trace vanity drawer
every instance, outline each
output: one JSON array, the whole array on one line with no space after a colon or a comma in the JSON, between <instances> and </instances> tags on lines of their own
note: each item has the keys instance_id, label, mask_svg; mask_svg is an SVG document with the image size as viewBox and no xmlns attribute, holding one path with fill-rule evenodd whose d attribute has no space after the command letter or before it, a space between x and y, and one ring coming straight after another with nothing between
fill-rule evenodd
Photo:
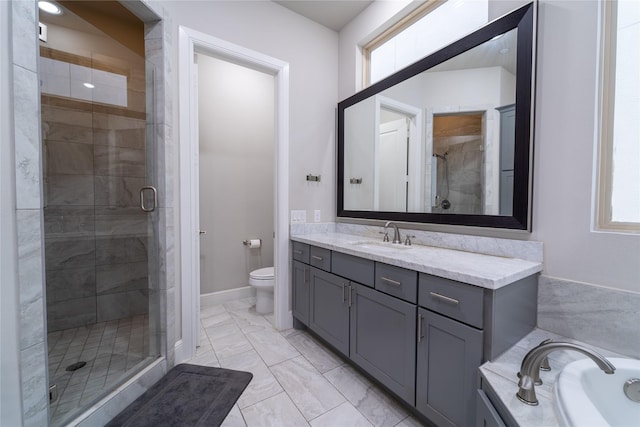
<instances>
[{"instance_id":1,"label":"vanity drawer","mask_svg":"<svg viewBox=\"0 0 640 427\"><path fill-rule=\"evenodd\" d=\"M334 251L332 255L332 261L331 270L333 273L370 287L374 287L374 261Z\"/></svg>"},{"instance_id":2,"label":"vanity drawer","mask_svg":"<svg viewBox=\"0 0 640 427\"><path fill-rule=\"evenodd\" d=\"M304 243L293 241L293 245L292 252L293 259L304 263L309 264L309 245Z\"/></svg>"},{"instance_id":3,"label":"vanity drawer","mask_svg":"<svg viewBox=\"0 0 640 427\"><path fill-rule=\"evenodd\" d=\"M382 263L375 262L375 289L385 293L415 304L417 301L417 284L418 276L417 272L403 268Z\"/></svg>"},{"instance_id":4,"label":"vanity drawer","mask_svg":"<svg viewBox=\"0 0 640 427\"><path fill-rule=\"evenodd\" d=\"M483 297L484 293L482 288L447 279L426 274L420 272L419 279L418 304L423 307L446 316L478 328L483 328Z\"/></svg>"},{"instance_id":5,"label":"vanity drawer","mask_svg":"<svg viewBox=\"0 0 640 427\"><path fill-rule=\"evenodd\" d=\"M310 246L309 255L309 263L313 266L320 269L330 272L331 270L331 250L314 246Z\"/></svg>"}]
</instances>

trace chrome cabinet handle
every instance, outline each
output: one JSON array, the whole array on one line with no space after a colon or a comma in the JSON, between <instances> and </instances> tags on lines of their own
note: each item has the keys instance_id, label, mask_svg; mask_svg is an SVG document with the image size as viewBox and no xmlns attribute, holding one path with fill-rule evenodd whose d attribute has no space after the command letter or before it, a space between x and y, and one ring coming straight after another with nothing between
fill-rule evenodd
<instances>
[{"instance_id":1,"label":"chrome cabinet handle","mask_svg":"<svg viewBox=\"0 0 640 427\"><path fill-rule=\"evenodd\" d=\"M455 304L459 304L460 302L459 300L434 292L430 292L430 295L441 300L451 303Z\"/></svg>"},{"instance_id":2,"label":"chrome cabinet handle","mask_svg":"<svg viewBox=\"0 0 640 427\"><path fill-rule=\"evenodd\" d=\"M344 282L342 285L342 302L344 303L346 300L346 293L345 293L347 286Z\"/></svg>"},{"instance_id":3,"label":"chrome cabinet handle","mask_svg":"<svg viewBox=\"0 0 640 427\"><path fill-rule=\"evenodd\" d=\"M383 276L382 275L381 280L388 283L392 285L399 286L401 285L401 282Z\"/></svg>"},{"instance_id":4,"label":"chrome cabinet handle","mask_svg":"<svg viewBox=\"0 0 640 427\"><path fill-rule=\"evenodd\" d=\"M348 287L348 307L351 307L352 305L352 294L353 288L350 284Z\"/></svg>"},{"instance_id":5,"label":"chrome cabinet handle","mask_svg":"<svg viewBox=\"0 0 640 427\"><path fill-rule=\"evenodd\" d=\"M424 318L425 317L418 313L417 337L417 342L420 343L422 338L423 338L422 326L422 322Z\"/></svg>"},{"instance_id":6,"label":"chrome cabinet handle","mask_svg":"<svg viewBox=\"0 0 640 427\"><path fill-rule=\"evenodd\" d=\"M323 257L318 256L314 255L310 258L321 261L323 260Z\"/></svg>"},{"instance_id":7,"label":"chrome cabinet handle","mask_svg":"<svg viewBox=\"0 0 640 427\"><path fill-rule=\"evenodd\" d=\"M140 206L142 211L145 212L151 212L155 211L156 208L158 203L157 200L158 200L157 195L157 190L155 187L151 186L145 186L140 189ZM146 207L144 201L144 194L145 190L151 190L153 195L153 206L151 207Z\"/></svg>"}]
</instances>

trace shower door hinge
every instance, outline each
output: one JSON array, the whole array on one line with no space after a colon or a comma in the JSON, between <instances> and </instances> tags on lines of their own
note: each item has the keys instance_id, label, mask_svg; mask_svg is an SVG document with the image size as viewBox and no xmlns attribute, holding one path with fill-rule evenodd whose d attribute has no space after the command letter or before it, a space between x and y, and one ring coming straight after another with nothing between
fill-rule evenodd
<instances>
[{"instance_id":1,"label":"shower door hinge","mask_svg":"<svg viewBox=\"0 0 640 427\"><path fill-rule=\"evenodd\" d=\"M55 402L58 398L57 384L54 384L49 387L49 402L51 403Z\"/></svg>"}]
</instances>

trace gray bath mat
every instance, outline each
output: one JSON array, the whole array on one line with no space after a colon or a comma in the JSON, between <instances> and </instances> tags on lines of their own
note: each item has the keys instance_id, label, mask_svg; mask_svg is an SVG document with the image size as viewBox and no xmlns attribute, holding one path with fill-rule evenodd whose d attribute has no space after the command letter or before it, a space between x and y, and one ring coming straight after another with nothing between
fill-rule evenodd
<instances>
[{"instance_id":1,"label":"gray bath mat","mask_svg":"<svg viewBox=\"0 0 640 427\"><path fill-rule=\"evenodd\" d=\"M186 364L181 364L174 367L159 381L107 424L108 427L183 426L219 426L223 421L241 394L253 377L252 373Z\"/></svg>"}]
</instances>

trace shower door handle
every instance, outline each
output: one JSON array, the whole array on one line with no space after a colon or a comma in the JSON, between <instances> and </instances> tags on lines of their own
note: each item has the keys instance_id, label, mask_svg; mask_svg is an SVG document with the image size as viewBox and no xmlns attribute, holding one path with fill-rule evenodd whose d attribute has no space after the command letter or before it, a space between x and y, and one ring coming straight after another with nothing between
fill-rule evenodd
<instances>
[{"instance_id":1,"label":"shower door handle","mask_svg":"<svg viewBox=\"0 0 640 427\"><path fill-rule=\"evenodd\" d=\"M156 208L158 203L157 202L158 198L157 197L157 190L155 187L151 186L145 186L140 189L140 207L143 212L151 212L155 211ZM144 198L144 194L146 190L150 190L152 192L153 196L153 206L149 207L145 206Z\"/></svg>"}]
</instances>

